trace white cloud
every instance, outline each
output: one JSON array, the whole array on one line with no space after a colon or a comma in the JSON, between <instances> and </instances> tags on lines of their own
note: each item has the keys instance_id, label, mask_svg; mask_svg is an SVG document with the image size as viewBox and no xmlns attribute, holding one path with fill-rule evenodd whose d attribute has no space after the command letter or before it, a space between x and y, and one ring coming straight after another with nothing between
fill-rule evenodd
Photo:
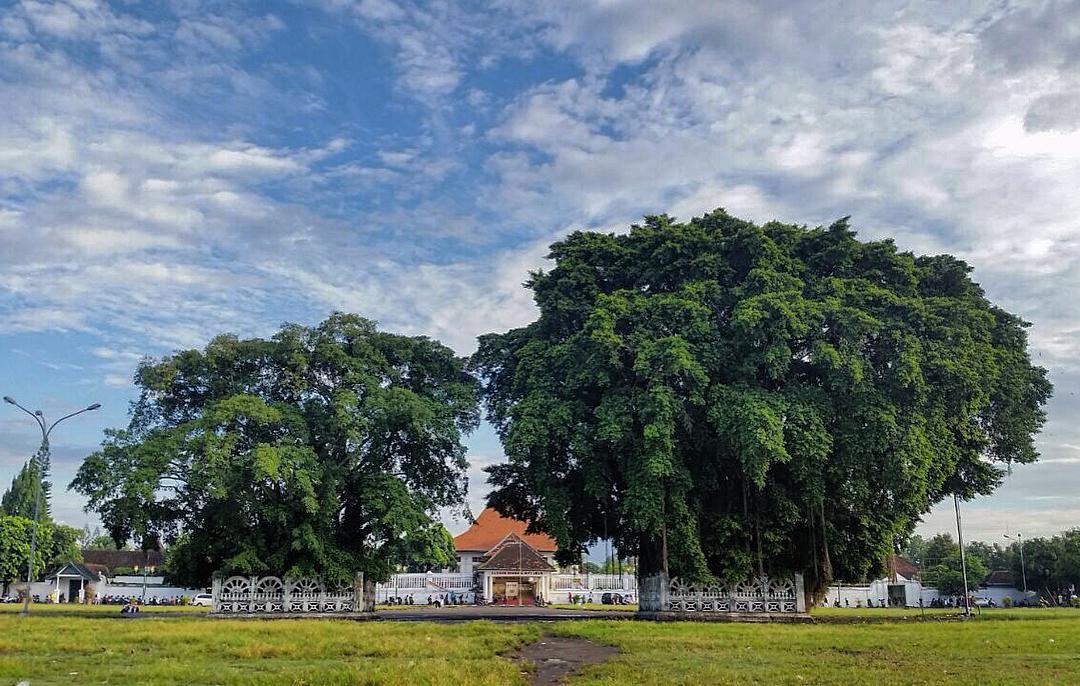
<instances>
[{"instance_id":1,"label":"white cloud","mask_svg":"<svg viewBox=\"0 0 1080 686\"><path fill-rule=\"evenodd\" d=\"M220 330L266 335L283 319L314 320L331 309L355 310L400 331L431 334L468 353L478 333L520 325L534 315L530 294L519 286L553 240L579 226L621 229L644 214L665 211L684 219L717 206L753 219L821 223L849 214L865 237L891 236L915 252L952 252L968 259L993 300L1035 322L1030 336L1037 361L1048 366L1059 388L1043 444L1047 462L1001 496L1034 526L1070 509L1057 485L1080 487L1072 468L1080 433L1063 418L1080 410L1070 394L1080 389L1080 193L1079 58L1076 3L1058 1L1016 6L990 0L945 4L899 0L801 5L773 0L723 3L673 0L468 4L403 0L324 0L324 15L257 12L176 2L150 21L129 7L90 0L23 1L0 16L0 321L4 333L78 329L99 339L103 383L127 383L140 355L201 343ZM383 90L324 60L304 65L300 49L285 61L270 48L279 36L316 41L336 30L350 30L349 41L374 43L393 76L391 102L356 103ZM341 35L320 44L330 52Z\"/></svg>"}]
</instances>

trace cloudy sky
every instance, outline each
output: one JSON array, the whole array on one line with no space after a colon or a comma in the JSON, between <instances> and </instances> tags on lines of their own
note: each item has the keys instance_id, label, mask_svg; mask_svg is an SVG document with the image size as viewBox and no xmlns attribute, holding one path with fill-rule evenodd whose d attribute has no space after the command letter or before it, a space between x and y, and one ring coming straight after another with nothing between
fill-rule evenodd
<instances>
[{"instance_id":1,"label":"cloudy sky","mask_svg":"<svg viewBox=\"0 0 1080 686\"><path fill-rule=\"evenodd\" d=\"M1057 384L1039 464L1017 468L997 494L966 505L968 535L997 541L1006 530L1037 536L1080 524L1080 131L1080 4L1073 2L822 2L646 0L445 2L390 0L225 3L179 0L157 3L24 0L0 6L0 390L55 416L97 400L106 407L66 425L55 437L56 480L64 485L106 427L125 424L132 369L141 357L203 344L213 334L269 335L281 321L316 322L335 309L358 312L400 332L429 334L469 354L477 334L527 323L535 311L520 285L528 270L542 265L546 245L575 227L618 229L647 213L667 212L683 219L720 205L745 218L819 224L848 214L864 238L892 237L915 253L952 252L968 260L992 299L1031 321L1034 356ZM36 444L31 419L4 405L0 414L0 480L5 486ZM489 428L470 439L474 469L502 458ZM57 493L54 511L75 526L92 520L76 495ZM951 509L939 506L922 527L925 533L949 530ZM485 494L477 477L473 502Z\"/></svg>"}]
</instances>

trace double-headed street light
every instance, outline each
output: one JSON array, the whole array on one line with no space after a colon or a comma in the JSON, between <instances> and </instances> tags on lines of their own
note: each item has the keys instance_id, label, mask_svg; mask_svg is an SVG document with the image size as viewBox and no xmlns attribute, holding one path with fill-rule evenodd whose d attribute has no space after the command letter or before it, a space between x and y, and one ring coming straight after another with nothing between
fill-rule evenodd
<instances>
[{"instance_id":1,"label":"double-headed street light","mask_svg":"<svg viewBox=\"0 0 1080 686\"><path fill-rule=\"evenodd\" d=\"M36 543L44 468L50 458L50 450L49 437L53 429L60 423L70 418L86 412L96 410L101 407L100 403L95 403L81 410L62 417L51 424L48 424L41 410L31 411L21 405L10 396L4 396L3 400L7 403L15 406L34 418L41 431L42 437L41 445L35 457L36 477L36 488L30 550L27 571L27 587L21 615L29 615L30 594L33 572L33 565L36 548Z\"/></svg>"},{"instance_id":2,"label":"double-headed street light","mask_svg":"<svg viewBox=\"0 0 1080 686\"><path fill-rule=\"evenodd\" d=\"M1025 595L1025 603L1027 599L1026 596L1028 589L1026 579L1026 567L1024 558L1022 534L1019 531L1014 537L1007 534L1003 534L1004 538L1011 540L1015 539L1018 543L1021 560L1021 567L1023 584L1023 588Z\"/></svg>"}]
</instances>

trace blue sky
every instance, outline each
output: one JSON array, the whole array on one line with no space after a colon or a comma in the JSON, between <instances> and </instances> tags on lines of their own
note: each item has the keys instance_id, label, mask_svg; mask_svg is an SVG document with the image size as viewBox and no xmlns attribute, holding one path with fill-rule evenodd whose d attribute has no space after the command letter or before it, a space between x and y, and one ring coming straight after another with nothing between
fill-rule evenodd
<instances>
[{"instance_id":1,"label":"blue sky","mask_svg":"<svg viewBox=\"0 0 1080 686\"><path fill-rule=\"evenodd\" d=\"M968 260L993 300L1030 320L1034 354L1057 385L1038 465L1018 467L998 494L967 505L968 535L994 541L1007 529L1037 536L1080 524L1080 429L1076 422L1080 384L1080 34L1080 5L1069 2L827 2L804 6L775 1L409 2L402 0L231 3L183 0L155 3L25 0L0 6L0 390L55 416L97 400L104 408L67 424L54 438L56 481L64 485L107 427L125 424L132 369L141 358L201 344L218 332L268 336L281 321L316 322L335 309L362 313L392 330L436 336L463 354L472 352L476 335L523 324L535 314L522 280L543 261L546 245L576 227L620 230L647 212L687 218L720 205L745 218L819 224L847 214L865 238L891 237L915 253L953 252ZM9 409L0 414L0 482L6 484L36 444L30 419ZM478 468L502 459L498 443L486 427L470 440L476 505L485 493ZM93 522L76 496L57 491L53 510L71 524ZM926 534L950 529L949 508L937 508L921 528Z\"/></svg>"}]
</instances>

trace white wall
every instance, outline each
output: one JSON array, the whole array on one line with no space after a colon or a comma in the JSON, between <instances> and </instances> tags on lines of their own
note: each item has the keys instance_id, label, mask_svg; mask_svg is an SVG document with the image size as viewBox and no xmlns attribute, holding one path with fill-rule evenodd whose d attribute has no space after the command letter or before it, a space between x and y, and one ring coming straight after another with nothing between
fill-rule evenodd
<instances>
[{"instance_id":1,"label":"white wall","mask_svg":"<svg viewBox=\"0 0 1080 686\"><path fill-rule=\"evenodd\" d=\"M1023 591L1014 587L1005 587L994 586L990 587L981 587L973 593L978 598L992 599L997 606L1004 606L1004 597L1009 597L1014 604L1021 602L1025 596ZM1029 590L1028 597L1035 598L1037 594Z\"/></svg>"},{"instance_id":2,"label":"white wall","mask_svg":"<svg viewBox=\"0 0 1080 686\"><path fill-rule=\"evenodd\" d=\"M837 584L828 588L826 596L822 602L830 607L835 605L838 599L840 607L868 607L868 601L872 600L875 607L879 606L883 598L889 601L889 590L890 582L884 579L861 585ZM918 607L921 598L924 605L929 605L930 601L939 596L936 589L925 587L918 581L905 580L898 578L896 585L904 586L904 604L909 607Z\"/></svg>"}]
</instances>

